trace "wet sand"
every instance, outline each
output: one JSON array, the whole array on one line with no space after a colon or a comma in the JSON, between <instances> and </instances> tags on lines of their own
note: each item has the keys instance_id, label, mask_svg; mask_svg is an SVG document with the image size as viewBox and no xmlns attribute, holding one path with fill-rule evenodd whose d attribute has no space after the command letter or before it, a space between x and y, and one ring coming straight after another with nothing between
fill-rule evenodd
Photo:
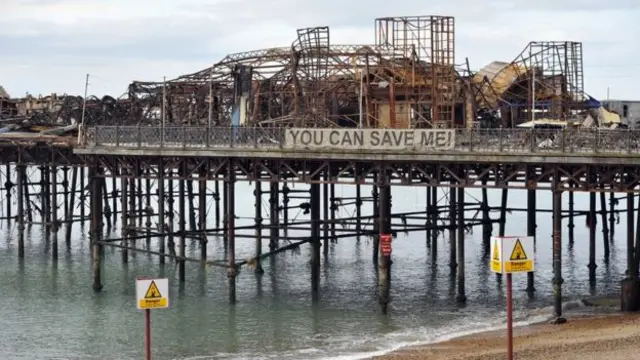
<instances>
[{"instance_id":1,"label":"wet sand","mask_svg":"<svg viewBox=\"0 0 640 360\"><path fill-rule=\"evenodd\" d=\"M571 318L564 325L538 324L514 329L514 359L531 360L568 359L593 360L627 360L640 358L640 314L615 314L609 315L577 317ZM431 345L403 349L387 355L373 358L380 360L406 360L410 359L441 360L493 360L506 359L506 329L467 336Z\"/></svg>"}]
</instances>

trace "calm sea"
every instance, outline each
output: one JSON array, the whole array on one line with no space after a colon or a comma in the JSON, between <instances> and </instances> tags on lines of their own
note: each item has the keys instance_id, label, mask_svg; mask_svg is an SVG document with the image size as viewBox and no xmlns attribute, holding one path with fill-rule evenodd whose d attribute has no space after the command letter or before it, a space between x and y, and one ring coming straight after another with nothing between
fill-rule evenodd
<instances>
[{"instance_id":1,"label":"calm sea","mask_svg":"<svg viewBox=\"0 0 640 360\"><path fill-rule=\"evenodd\" d=\"M347 238L331 245L328 256L322 263L320 304L311 305L310 246L302 246L299 251L283 253L263 263L265 272L261 277L244 268L237 278L237 305L228 305L226 269L202 268L197 264L187 263L187 282L179 284L175 263L160 267L156 257L137 253L126 266L122 264L119 249L105 249L104 292L92 293L90 248L88 244L88 222L83 228L77 225L71 249L64 244L64 230L59 231L59 260L51 261L51 246L40 227L28 227L25 261L17 259L17 225L3 223L0 234L0 359L139 359L143 357L143 313L135 307L135 278L142 275L169 277L171 308L152 312L153 359L355 359L383 353L408 345L426 343L502 325L504 318L504 288L489 271L483 255L480 226L466 236L467 305L462 307L455 303L455 285L448 266L448 232L439 238L437 261L433 261L423 232L405 234L401 231L394 242L389 315L381 316L377 300L376 268L372 261L372 243L370 239ZM574 247L568 245L565 219L563 255L566 300L596 295L616 294L625 268L624 239L625 217L620 219L608 267L603 264L601 232L598 228L598 250L597 288L590 289L588 279L588 233L583 216L576 219ZM552 313L550 309L538 310L552 305L551 213L539 213L536 256L536 295L530 300L525 293L526 276L514 276L515 298L518 319L524 322L539 320ZM393 212L424 210L426 197L424 189L393 188ZM244 183L238 185L238 225L249 224L253 215L252 189ZM525 235L526 214L513 212L507 217L507 235ZM222 239L210 237L208 252L211 259L224 259ZM237 239L237 257L250 257L254 249L253 240ZM525 191L511 191L508 205L522 207L526 198ZM539 192L538 208L551 208L550 192ZM354 187L336 187L336 196L354 197ZM577 194L576 209L587 210L588 194ZM198 243L188 241L187 254L199 257ZM481 198L480 190L469 190L466 196L468 203ZM489 191L492 206L499 205L500 191ZM353 217L354 207L340 209L340 217ZM308 215L292 210L289 218L303 219ZM363 214L371 214L371 203L365 203ZM370 188L363 187L362 194L370 194ZM469 210L467 217L476 215Z\"/></svg>"}]
</instances>

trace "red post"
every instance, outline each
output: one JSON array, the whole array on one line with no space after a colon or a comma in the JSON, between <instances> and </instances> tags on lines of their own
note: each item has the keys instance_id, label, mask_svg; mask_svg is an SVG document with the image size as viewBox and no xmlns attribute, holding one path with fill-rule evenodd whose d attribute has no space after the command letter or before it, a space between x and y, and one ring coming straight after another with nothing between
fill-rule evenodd
<instances>
[{"instance_id":1,"label":"red post","mask_svg":"<svg viewBox=\"0 0 640 360\"><path fill-rule=\"evenodd\" d=\"M512 289L512 276L511 272L506 274L507 300L507 360L513 360L513 323L512 325L513 317Z\"/></svg>"},{"instance_id":2,"label":"red post","mask_svg":"<svg viewBox=\"0 0 640 360\"><path fill-rule=\"evenodd\" d=\"M147 360L151 360L151 321L150 319L151 315L151 310L146 308L145 313L145 359Z\"/></svg>"}]
</instances>

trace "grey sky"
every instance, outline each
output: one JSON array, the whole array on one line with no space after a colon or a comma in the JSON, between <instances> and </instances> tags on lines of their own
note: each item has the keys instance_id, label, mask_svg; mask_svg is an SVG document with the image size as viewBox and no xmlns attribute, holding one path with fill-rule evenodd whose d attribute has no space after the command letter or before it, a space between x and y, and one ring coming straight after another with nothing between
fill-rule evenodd
<instances>
[{"instance_id":1,"label":"grey sky","mask_svg":"<svg viewBox=\"0 0 640 360\"><path fill-rule=\"evenodd\" d=\"M510 61L518 55L529 41L561 40L582 41L584 45L585 90L603 100L608 86L614 98L640 99L634 83L640 81L640 48L634 36L640 31L640 0L596 0L451 0L447 1L403 0L401 7L397 1L379 0L119 0L0 0L0 82L12 96L22 96L25 92L46 94L52 92L82 94L86 72L91 74L90 93L120 95L131 80L162 80L205 68L230 53L268 47L287 46L294 40L296 28L324 25L331 26L331 43L374 43L374 17L410 15L448 15L456 17L456 61L461 64L467 56L473 69L477 69L494 60Z\"/></svg>"}]
</instances>

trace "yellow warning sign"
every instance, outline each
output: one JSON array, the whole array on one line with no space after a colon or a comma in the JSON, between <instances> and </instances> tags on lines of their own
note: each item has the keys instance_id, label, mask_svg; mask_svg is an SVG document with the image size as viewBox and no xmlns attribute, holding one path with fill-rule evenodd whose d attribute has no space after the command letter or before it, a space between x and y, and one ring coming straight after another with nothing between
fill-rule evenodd
<instances>
[{"instance_id":1,"label":"yellow warning sign","mask_svg":"<svg viewBox=\"0 0 640 360\"><path fill-rule=\"evenodd\" d=\"M136 279L136 290L137 304L139 309L152 309L167 308L169 303L168 294L168 279Z\"/></svg>"},{"instance_id":2,"label":"yellow warning sign","mask_svg":"<svg viewBox=\"0 0 640 360\"><path fill-rule=\"evenodd\" d=\"M503 272L502 271L502 264L500 250L500 245L497 239L495 239L492 244L492 257L490 267L491 267L491 271L499 273Z\"/></svg>"},{"instance_id":3,"label":"yellow warning sign","mask_svg":"<svg viewBox=\"0 0 640 360\"><path fill-rule=\"evenodd\" d=\"M511 262L512 261L527 260L527 256L520 240L519 238L516 242L510 257Z\"/></svg>"},{"instance_id":4,"label":"yellow warning sign","mask_svg":"<svg viewBox=\"0 0 640 360\"><path fill-rule=\"evenodd\" d=\"M162 297L158 288L155 282L156 281L151 281L151 283L148 289L145 294L144 298L147 299L153 299L160 298Z\"/></svg>"},{"instance_id":5,"label":"yellow warning sign","mask_svg":"<svg viewBox=\"0 0 640 360\"><path fill-rule=\"evenodd\" d=\"M500 236L491 238L491 249L490 268L492 272L500 273L504 274L508 273L529 272L534 271L534 258L535 254L533 244L533 237L529 236Z\"/></svg>"},{"instance_id":6,"label":"yellow warning sign","mask_svg":"<svg viewBox=\"0 0 640 360\"><path fill-rule=\"evenodd\" d=\"M527 256L527 252L520 238L516 238L515 242L510 242L511 246L511 254L509 260L504 262L504 270L506 273L529 272L533 271L534 265L533 260ZM527 240L527 245L531 247L531 242Z\"/></svg>"}]
</instances>

